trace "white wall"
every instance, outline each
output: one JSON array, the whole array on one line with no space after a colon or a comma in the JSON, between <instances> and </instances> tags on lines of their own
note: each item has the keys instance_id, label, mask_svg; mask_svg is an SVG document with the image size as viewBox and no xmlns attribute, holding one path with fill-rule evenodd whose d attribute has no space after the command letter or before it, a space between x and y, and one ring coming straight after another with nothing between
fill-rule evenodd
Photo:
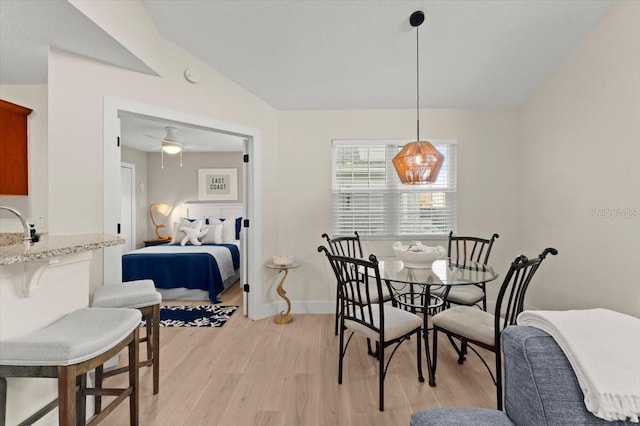
<instances>
[{"instance_id":1,"label":"white wall","mask_svg":"<svg viewBox=\"0 0 640 426\"><path fill-rule=\"evenodd\" d=\"M42 216L44 220L44 226L38 226L38 233L47 231L48 215L48 183L47 156L48 128L47 85L0 85L0 98L7 101L29 108L33 110L28 118L28 157L29 171L28 196L0 196L0 205L8 205L16 208L27 217L29 223L38 224L37 217Z\"/></svg>"},{"instance_id":2,"label":"white wall","mask_svg":"<svg viewBox=\"0 0 640 426\"><path fill-rule=\"evenodd\" d=\"M294 300L318 301L318 305L335 298L335 282L325 258L315 250L323 243L322 233L331 233L331 139L415 139L415 110L362 110L358 111L283 111L279 113L279 141L275 155L280 159L276 181L277 191L263 194L265 199L278 198L277 229L264 231L276 233L273 239L278 245L265 252L265 258L278 252L294 254L302 264L300 268L290 270L286 285L288 297ZM458 139L458 232L490 237L495 232L501 234L492 254L496 268L502 273L519 252L518 235L518 189L516 180L518 161L519 121L518 110L423 110L420 117L421 134L428 138ZM365 250L380 255L393 255L390 241L380 242L364 242ZM332 306L330 302L321 306Z\"/></svg>"},{"instance_id":3,"label":"white wall","mask_svg":"<svg viewBox=\"0 0 640 426\"><path fill-rule=\"evenodd\" d=\"M114 67L54 49L49 53L49 99L50 123L49 144L50 150L49 165L51 232L57 234L95 232L102 232L102 108L104 96L109 96L254 128L261 132L262 152L269 150L277 143L277 117L274 109L220 74L160 37L140 2L74 2L76 6L157 71L160 77L146 75ZM273 180L268 178L277 168L277 163L256 159L263 162L262 177L266 188ZM191 84L184 79L183 72L186 67L197 69L201 76L199 84ZM268 227L273 227L276 218L269 215L271 200L265 199L262 221ZM101 284L102 264L99 259L92 270L92 288ZM262 244L270 248L275 244L263 235Z\"/></svg>"},{"instance_id":4,"label":"white wall","mask_svg":"<svg viewBox=\"0 0 640 426\"><path fill-rule=\"evenodd\" d=\"M554 246L560 253L541 268L541 280L532 287L528 296L530 304L543 309L559 309L604 307L640 317L640 169L638 163L640 149L640 2L617 2L601 22L526 104L522 111L521 202L522 246L531 251L541 251L543 247Z\"/></svg>"},{"instance_id":5,"label":"white wall","mask_svg":"<svg viewBox=\"0 0 640 426\"><path fill-rule=\"evenodd\" d=\"M169 235L173 232L173 223L186 215L186 208L183 204L188 201L198 201L198 168L233 168L237 169L238 199L230 202L242 202L243 178L242 174L243 164L242 152L209 152L195 153L183 152L183 167L179 166L179 156L164 155L164 169L161 168L161 155L157 153L147 153L148 175L148 189L149 203L166 203L174 207L168 218L161 222L159 216L155 216L157 223L167 223ZM155 238L155 229L147 213L148 222L148 238Z\"/></svg>"}]
</instances>

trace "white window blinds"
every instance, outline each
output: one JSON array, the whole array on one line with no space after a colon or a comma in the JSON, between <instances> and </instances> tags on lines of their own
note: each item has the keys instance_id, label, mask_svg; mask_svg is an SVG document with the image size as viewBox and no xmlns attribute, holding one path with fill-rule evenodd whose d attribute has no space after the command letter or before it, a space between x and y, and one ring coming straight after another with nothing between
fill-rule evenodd
<instances>
[{"instance_id":1,"label":"white window blinds","mask_svg":"<svg viewBox=\"0 0 640 426\"><path fill-rule=\"evenodd\" d=\"M332 236L341 236L352 235L355 230L364 238L390 239L395 238L445 238L452 229L455 233L456 217L456 141L430 141L445 157L445 162L435 183L427 185L402 185L393 167L391 160L407 141L387 140L356 141L352 140L334 140L332 144L332 177Z\"/></svg>"}]
</instances>

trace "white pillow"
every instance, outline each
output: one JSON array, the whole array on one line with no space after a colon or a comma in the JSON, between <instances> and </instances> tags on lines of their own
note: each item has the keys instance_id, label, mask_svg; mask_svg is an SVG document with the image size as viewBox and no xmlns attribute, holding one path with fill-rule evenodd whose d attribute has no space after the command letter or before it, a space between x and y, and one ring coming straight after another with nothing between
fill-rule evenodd
<instances>
[{"instance_id":1,"label":"white pillow","mask_svg":"<svg viewBox=\"0 0 640 426\"><path fill-rule=\"evenodd\" d=\"M217 219L209 219L209 224L204 226L203 229L208 227L209 231L203 238L201 241L202 243L217 244L222 243L222 222Z\"/></svg>"},{"instance_id":2,"label":"white pillow","mask_svg":"<svg viewBox=\"0 0 640 426\"><path fill-rule=\"evenodd\" d=\"M235 218L228 218L222 222L222 243L235 242L236 240L236 230L235 226L236 222Z\"/></svg>"}]
</instances>

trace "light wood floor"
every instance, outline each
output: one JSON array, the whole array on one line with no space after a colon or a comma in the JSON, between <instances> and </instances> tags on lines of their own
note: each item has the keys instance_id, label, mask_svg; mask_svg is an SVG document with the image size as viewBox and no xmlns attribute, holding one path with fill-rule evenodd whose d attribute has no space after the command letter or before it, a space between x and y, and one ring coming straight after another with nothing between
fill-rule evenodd
<instances>
[{"instance_id":1,"label":"light wood floor","mask_svg":"<svg viewBox=\"0 0 640 426\"><path fill-rule=\"evenodd\" d=\"M454 352L444 338L439 344L437 386L433 388L417 380L415 339L403 343L391 362L385 382L385 412L378 412L378 389L377 360L367 355L365 340L354 336L345 359L344 384L337 384L338 350L338 337L334 335L334 315L294 315L294 323L276 326L270 318L252 322L237 311L222 328L161 328L160 393L152 396L151 368L140 369L140 425L205 425L316 426L409 425L411 412L425 408L444 406L469 406L495 408L495 387L481 362L471 353L463 366L457 364ZM124 402L101 424L110 425L128 425L128 403ZM236 284L233 289L220 297L222 304L241 306L241 290ZM107 379L106 384L126 384L126 374ZM492 353L486 359L493 364ZM426 361L422 368L426 377ZM191 304L205 304L200 300Z\"/></svg>"}]
</instances>

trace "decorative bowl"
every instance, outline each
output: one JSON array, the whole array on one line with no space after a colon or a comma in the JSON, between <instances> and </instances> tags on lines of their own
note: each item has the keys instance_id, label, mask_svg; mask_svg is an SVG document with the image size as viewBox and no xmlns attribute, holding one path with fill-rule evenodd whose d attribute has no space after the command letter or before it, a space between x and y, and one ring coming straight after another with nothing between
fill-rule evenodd
<instances>
[{"instance_id":1,"label":"decorative bowl","mask_svg":"<svg viewBox=\"0 0 640 426\"><path fill-rule=\"evenodd\" d=\"M280 266L288 266L293 264L294 262L294 256L285 254L279 254L274 256L273 261L274 264Z\"/></svg>"},{"instance_id":2,"label":"decorative bowl","mask_svg":"<svg viewBox=\"0 0 640 426\"><path fill-rule=\"evenodd\" d=\"M426 246L419 242L413 242L408 245L404 245L400 242L395 242L393 248L396 256L404 263L405 267L417 269L422 269L431 268L434 261L446 257L446 250L440 246L434 247Z\"/></svg>"}]
</instances>

